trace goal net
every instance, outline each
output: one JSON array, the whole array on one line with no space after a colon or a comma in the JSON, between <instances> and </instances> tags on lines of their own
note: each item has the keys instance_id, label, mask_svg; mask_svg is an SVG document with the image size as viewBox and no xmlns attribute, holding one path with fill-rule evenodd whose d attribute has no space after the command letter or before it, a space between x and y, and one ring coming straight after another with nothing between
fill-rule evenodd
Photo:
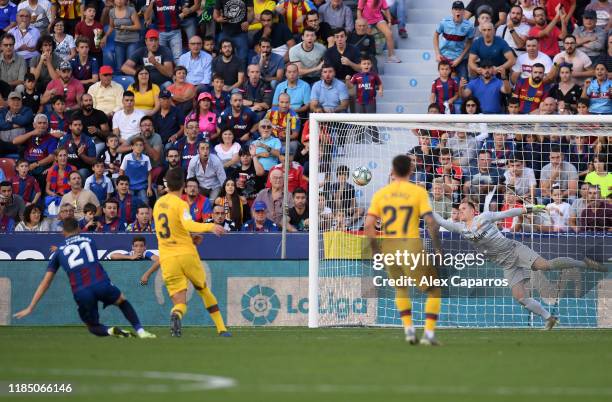
<instances>
[{"instance_id":1,"label":"goal net","mask_svg":"<svg viewBox=\"0 0 612 402\"><path fill-rule=\"evenodd\" d=\"M394 326L402 323L395 307L395 289L383 280L388 276L373 259L368 240L363 233L366 214L373 194L389 183L392 158L399 154L408 154L413 162L411 181L426 188L434 211L446 219L457 220L459 202L467 198L476 204L479 212L500 211L537 204L546 205L545 213L504 219L496 223L505 235L524 244L545 258L568 257L578 260L589 258L609 267L612 260L612 203L610 181L612 116L363 115L343 114L310 114L309 326ZM449 282L442 286L442 308L437 325L451 327L518 327L543 326L542 321L513 300L509 286L503 286L504 270L484 257L482 263L468 263L466 255L478 255L468 241L459 235L440 229L444 261L438 274ZM533 295L567 327L612 327L612 274L576 269L559 271L532 271L528 287ZM410 286L413 315L416 325L423 325L425 294ZM367 185L357 185L352 175L360 166L368 169L373 177ZM422 220L419 225L425 251L433 251Z\"/></svg>"}]
</instances>

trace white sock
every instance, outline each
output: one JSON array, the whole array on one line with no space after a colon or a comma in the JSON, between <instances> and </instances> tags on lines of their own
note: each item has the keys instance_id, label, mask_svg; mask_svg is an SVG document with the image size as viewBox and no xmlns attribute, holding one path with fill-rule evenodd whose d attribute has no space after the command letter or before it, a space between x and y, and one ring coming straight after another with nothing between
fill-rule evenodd
<instances>
[{"instance_id":1,"label":"white sock","mask_svg":"<svg viewBox=\"0 0 612 402\"><path fill-rule=\"evenodd\" d=\"M411 336L415 334L415 330L413 326L409 326L411 327L404 327L405 335L409 335Z\"/></svg>"},{"instance_id":2,"label":"white sock","mask_svg":"<svg viewBox=\"0 0 612 402\"><path fill-rule=\"evenodd\" d=\"M136 331L138 335L141 335L145 333L146 331L142 328L140 328Z\"/></svg>"},{"instance_id":3,"label":"white sock","mask_svg":"<svg viewBox=\"0 0 612 402\"><path fill-rule=\"evenodd\" d=\"M536 300L532 298L524 298L519 300L519 303L523 305L527 309L535 314L540 315L544 320L548 319L552 314L546 310L541 304L541 303Z\"/></svg>"},{"instance_id":4,"label":"white sock","mask_svg":"<svg viewBox=\"0 0 612 402\"><path fill-rule=\"evenodd\" d=\"M113 327L108 327L107 330L108 335L112 336L113 334Z\"/></svg>"},{"instance_id":5,"label":"white sock","mask_svg":"<svg viewBox=\"0 0 612 402\"><path fill-rule=\"evenodd\" d=\"M425 337L429 339L434 338L434 331L432 330L425 330L424 333Z\"/></svg>"}]
</instances>

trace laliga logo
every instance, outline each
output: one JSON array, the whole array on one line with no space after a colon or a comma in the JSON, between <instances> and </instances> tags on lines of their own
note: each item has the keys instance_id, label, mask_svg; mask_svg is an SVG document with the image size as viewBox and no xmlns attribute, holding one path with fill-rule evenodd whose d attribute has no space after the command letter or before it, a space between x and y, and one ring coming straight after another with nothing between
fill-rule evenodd
<instances>
[{"instance_id":1,"label":"laliga logo","mask_svg":"<svg viewBox=\"0 0 612 402\"><path fill-rule=\"evenodd\" d=\"M243 295L241 300L242 316L254 325L264 325L272 323L277 317L281 304L279 299L274 289L268 287L256 285L251 288Z\"/></svg>"}]
</instances>

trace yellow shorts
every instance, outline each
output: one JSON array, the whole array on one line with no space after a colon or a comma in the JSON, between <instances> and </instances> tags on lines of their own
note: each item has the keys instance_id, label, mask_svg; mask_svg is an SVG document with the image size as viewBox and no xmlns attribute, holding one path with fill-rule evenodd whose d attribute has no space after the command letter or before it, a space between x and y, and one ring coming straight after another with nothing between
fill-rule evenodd
<instances>
[{"instance_id":1,"label":"yellow shorts","mask_svg":"<svg viewBox=\"0 0 612 402\"><path fill-rule=\"evenodd\" d=\"M196 290L200 290L206 287L206 274L199 257L192 255L183 255L161 260L161 265L162 277L166 286L170 296L187 289L188 281L192 283Z\"/></svg>"}]
</instances>

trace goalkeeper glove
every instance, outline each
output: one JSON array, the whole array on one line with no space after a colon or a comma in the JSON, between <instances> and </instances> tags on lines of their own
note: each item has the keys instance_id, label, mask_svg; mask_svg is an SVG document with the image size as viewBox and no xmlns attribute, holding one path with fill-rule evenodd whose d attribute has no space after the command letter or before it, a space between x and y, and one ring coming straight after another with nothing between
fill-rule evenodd
<instances>
[{"instance_id":1,"label":"goalkeeper glove","mask_svg":"<svg viewBox=\"0 0 612 402\"><path fill-rule=\"evenodd\" d=\"M526 207L526 213L540 214L541 213L545 212L546 206L537 204L533 205L531 205Z\"/></svg>"}]
</instances>

